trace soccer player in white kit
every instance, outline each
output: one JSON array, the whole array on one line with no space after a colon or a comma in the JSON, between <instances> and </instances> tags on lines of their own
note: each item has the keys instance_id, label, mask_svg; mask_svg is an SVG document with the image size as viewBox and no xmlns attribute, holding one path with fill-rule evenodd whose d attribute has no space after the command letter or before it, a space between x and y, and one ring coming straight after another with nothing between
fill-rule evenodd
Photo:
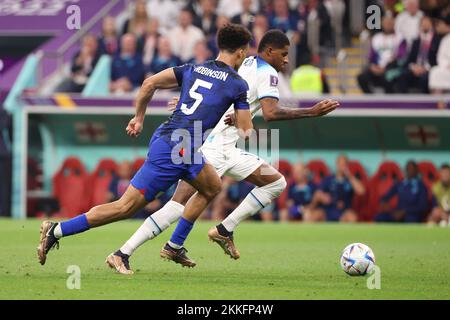
<instances>
[{"instance_id":1,"label":"soccer player in white kit","mask_svg":"<svg viewBox=\"0 0 450 320\"><path fill-rule=\"evenodd\" d=\"M238 181L244 180L256 186L232 213L218 225L209 230L208 237L213 241L219 244L227 255L234 259L238 259L240 255L233 242L233 232L239 223L268 205L281 194L286 187L286 180L276 169L259 157L236 147L239 135L231 117L233 110L232 105L210 134L201 149L206 159L216 170L219 176L227 175ZM249 98L250 110L253 117L261 108L265 121L288 120L323 116L335 110L340 104L333 100L324 100L310 108L287 108L279 106L278 72L283 70L288 64L289 41L285 34L278 30L270 30L263 37L258 48L258 56L247 57L238 72L249 85ZM131 238L118 250L107 257L106 262L110 267L123 274L133 274L129 264L129 258L140 245L149 240L153 239L181 217L184 207L196 190L189 184L180 180L172 199L162 208L148 217Z\"/></svg>"}]
</instances>

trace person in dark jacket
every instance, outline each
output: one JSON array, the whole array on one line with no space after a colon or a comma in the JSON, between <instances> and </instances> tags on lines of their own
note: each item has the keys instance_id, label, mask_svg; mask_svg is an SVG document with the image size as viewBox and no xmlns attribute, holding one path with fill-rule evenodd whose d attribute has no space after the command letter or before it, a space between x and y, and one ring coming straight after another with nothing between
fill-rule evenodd
<instances>
[{"instance_id":1,"label":"person in dark jacket","mask_svg":"<svg viewBox=\"0 0 450 320\"><path fill-rule=\"evenodd\" d=\"M410 88L419 88L421 93L429 93L428 83L429 71L433 66L437 65L437 54L440 42L440 37L433 29L433 23L430 17L424 16L421 21L420 34L418 38L414 40L408 58L401 75L397 81L398 93L408 93Z\"/></svg>"},{"instance_id":2,"label":"person in dark jacket","mask_svg":"<svg viewBox=\"0 0 450 320\"><path fill-rule=\"evenodd\" d=\"M381 198L382 206L386 204L393 196L398 196L398 202L396 210L392 212L384 212L379 214L374 218L378 222L400 222L417 223L422 221L426 215L429 206L428 201L429 197L427 188L419 176L417 163L413 161L408 161L406 168L406 178L392 186L390 190Z\"/></svg>"},{"instance_id":3,"label":"person in dark jacket","mask_svg":"<svg viewBox=\"0 0 450 320\"><path fill-rule=\"evenodd\" d=\"M141 85L145 76L144 66L142 60L142 56L136 52L136 47L137 43L135 35L129 33L121 36L121 49L120 53L116 54L113 59L111 69L111 81L110 88L113 93L130 92Z\"/></svg>"}]
</instances>

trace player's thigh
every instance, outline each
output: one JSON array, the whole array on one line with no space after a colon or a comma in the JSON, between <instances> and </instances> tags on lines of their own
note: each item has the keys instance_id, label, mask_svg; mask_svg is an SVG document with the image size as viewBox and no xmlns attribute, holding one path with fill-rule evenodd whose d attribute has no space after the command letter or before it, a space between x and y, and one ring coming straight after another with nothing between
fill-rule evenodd
<instances>
[{"instance_id":1,"label":"player's thigh","mask_svg":"<svg viewBox=\"0 0 450 320\"><path fill-rule=\"evenodd\" d=\"M181 204L185 206L189 199L195 194L196 190L195 188L188 183L182 180L181 179L178 183L177 187L171 199L171 200Z\"/></svg>"},{"instance_id":2,"label":"player's thigh","mask_svg":"<svg viewBox=\"0 0 450 320\"><path fill-rule=\"evenodd\" d=\"M208 198L213 199L221 190L221 180L216 171L214 167L210 163L205 163L201 170L195 178L186 181L199 192Z\"/></svg>"},{"instance_id":3,"label":"player's thigh","mask_svg":"<svg viewBox=\"0 0 450 320\"><path fill-rule=\"evenodd\" d=\"M167 190L182 177L185 173L184 165L177 165L170 162L170 160L165 161L164 165L157 165L153 163L148 159L131 180L131 185L142 194L147 202L151 202L161 194Z\"/></svg>"},{"instance_id":4,"label":"player's thigh","mask_svg":"<svg viewBox=\"0 0 450 320\"><path fill-rule=\"evenodd\" d=\"M233 157L233 164L224 174L238 181L244 180L253 184L259 187L266 185L278 180L283 177L276 169L257 156L239 149L235 149Z\"/></svg>"}]
</instances>

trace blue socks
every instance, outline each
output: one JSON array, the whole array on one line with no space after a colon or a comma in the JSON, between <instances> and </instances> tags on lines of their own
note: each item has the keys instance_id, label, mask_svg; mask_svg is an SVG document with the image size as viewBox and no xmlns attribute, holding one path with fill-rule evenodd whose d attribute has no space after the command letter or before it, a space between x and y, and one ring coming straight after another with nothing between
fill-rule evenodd
<instances>
[{"instance_id":1,"label":"blue socks","mask_svg":"<svg viewBox=\"0 0 450 320\"><path fill-rule=\"evenodd\" d=\"M66 221L60 223L62 234L63 237L67 236L80 233L90 229L85 213L81 215Z\"/></svg>"},{"instance_id":2,"label":"blue socks","mask_svg":"<svg viewBox=\"0 0 450 320\"><path fill-rule=\"evenodd\" d=\"M177 245L177 246L182 247L184 243L185 240L192 229L194 224L194 223L187 220L182 217L181 217L178 223L176 228L173 233L171 237L170 242Z\"/></svg>"}]
</instances>

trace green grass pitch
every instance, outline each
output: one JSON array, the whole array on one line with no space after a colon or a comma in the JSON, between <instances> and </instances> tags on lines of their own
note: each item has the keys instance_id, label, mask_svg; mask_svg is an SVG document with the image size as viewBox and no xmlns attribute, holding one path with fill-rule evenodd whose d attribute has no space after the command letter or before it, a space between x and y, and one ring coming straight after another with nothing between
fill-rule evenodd
<instances>
[{"instance_id":1,"label":"green grass pitch","mask_svg":"<svg viewBox=\"0 0 450 320\"><path fill-rule=\"evenodd\" d=\"M105 257L120 246L140 225L141 221L125 221L89 231L83 234L63 239L60 250L50 252L46 266L40 266L37 260L36 251L40 221L33 220L17 221L2 219L0 223L0 242L2 250L0 261L0 299L269 299L450 299L450 229L415 225L353 225L321 224L317 225L244 223L238 227L236 234L236 244L241 252L241 259L235 261L225 256L217 245L207 241L207 231L213 222L198 222L186 243L190 256L197 261L197 268L188 269L159 258L159 249L170 236L172 229L141 247L132 259L131 264L136 272L134 276L126 277L113 272L104 265ZM339 259L342 248L353 242L363 242L374 250L377 264L381 269L381 289L369 290L366 285L368 277L349 277L340 269ZM67 267L75 264L81 269L81 289L67 290Z\"/></svg>"}]
</instances>

